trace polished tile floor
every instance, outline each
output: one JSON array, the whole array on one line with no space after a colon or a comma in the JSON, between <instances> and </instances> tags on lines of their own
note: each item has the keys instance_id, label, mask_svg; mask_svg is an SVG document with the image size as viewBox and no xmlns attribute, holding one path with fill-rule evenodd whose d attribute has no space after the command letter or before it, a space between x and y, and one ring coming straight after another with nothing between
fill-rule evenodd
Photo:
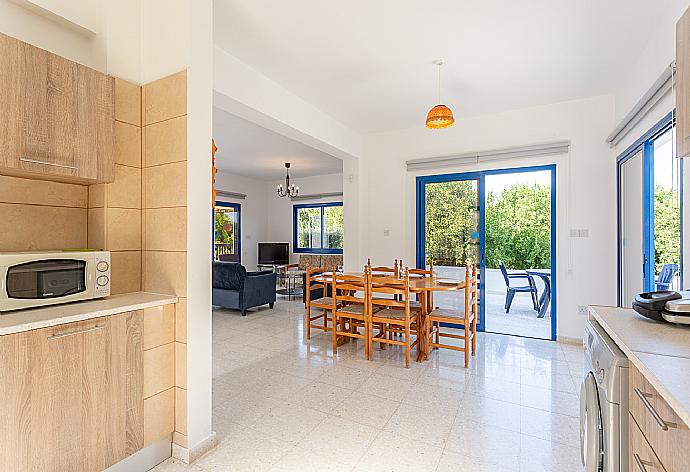
<instances>
[{"instance_id":1,"label":"polished tile floor","mask_svg":"<svg viewBox=\"0 0 690 472\"><path fill-rule=\"evenodd\" d=\"M375 350L375 361L364 361L361 342L345 344L333 357L329 335L317 331L307 343L303 331L304 310L301 302L280 300L273 309L252 310L245 318L235 311L215 310L213 314L213 419L220 445L190 466L170 459L156 468L155 472L286 471L350 471L473 472L540 471L559 472L580 471L578 428L578 387L583 361L581 347L528 339L479 333L477 355L468 369L464 369L462 353L434 351L427 362L404 369L404 358L400 349Z\"/></svg>"}]
</instances>

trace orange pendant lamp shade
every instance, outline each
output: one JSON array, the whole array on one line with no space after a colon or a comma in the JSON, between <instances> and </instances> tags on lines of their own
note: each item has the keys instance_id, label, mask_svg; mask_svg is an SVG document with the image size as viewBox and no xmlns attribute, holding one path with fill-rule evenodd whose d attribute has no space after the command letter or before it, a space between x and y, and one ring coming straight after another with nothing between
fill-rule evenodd
<instances>
[{"instance_id":1,"label":"orange pendant lamp shade","mask_svg":"<svg viewBox=\"0 0 690 472\"><path fill-rule=\"evenodd\" d=\"M438 105L435 106L428 112L426 120L426 127L430 129L441 129L451 127L455 122L452 110L441 102L441 68L445 63L445 59L438 59L432 62L438 66Z\"/></svg>"},{"instance_id":2,"label":"orange pendant lamp shade","mask_svg":"<svg viewBox=\"0 0 690 472\"><path fill-rule=\"evenodd\" d=\"M455 121L452 111L446 106L441 104L433 107L428 113L426 120L426 127L432 129L438 129L447 128L453 125Z\"/></svg>"}]
</instances>

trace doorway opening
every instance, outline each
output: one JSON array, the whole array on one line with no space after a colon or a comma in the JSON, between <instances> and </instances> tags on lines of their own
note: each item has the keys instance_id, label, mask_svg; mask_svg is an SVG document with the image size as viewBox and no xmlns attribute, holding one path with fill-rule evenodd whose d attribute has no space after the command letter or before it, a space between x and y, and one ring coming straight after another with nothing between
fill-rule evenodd
<instances>
[{"instance_id":1,"label":"doorway opening","mask_svg":"<svg viewBox=\"0 0 690 472\"><path fill-rule=\"evenodd\" d=\"M480 276L480 318L477 330L503 334L556 340L555 277L555 165L541 166L417 177L417 267L429 267L432 260L436 277L462 279L466 264L477 264ZM437 293L434 298L434 305L442 308L462 309L463 293Z\"/></svg>"}]
</instances>

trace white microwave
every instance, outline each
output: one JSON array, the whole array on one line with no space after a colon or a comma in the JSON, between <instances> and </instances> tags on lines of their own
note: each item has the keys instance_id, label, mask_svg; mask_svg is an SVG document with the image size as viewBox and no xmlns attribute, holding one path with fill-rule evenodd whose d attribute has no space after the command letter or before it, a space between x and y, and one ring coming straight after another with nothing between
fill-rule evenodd
<instances>
[{"instance_id":1,"label":"white microwave","mask_svg":"<svg viewBox=\"0 0 690 472\"><path fill-rule=\"evenodd\" d=\"M0 312L16 310L105 297L110 295L111 280L110 269L110 253L106 251L72 250L37 252L0 252Z\"/></svg>"}]
</instances>

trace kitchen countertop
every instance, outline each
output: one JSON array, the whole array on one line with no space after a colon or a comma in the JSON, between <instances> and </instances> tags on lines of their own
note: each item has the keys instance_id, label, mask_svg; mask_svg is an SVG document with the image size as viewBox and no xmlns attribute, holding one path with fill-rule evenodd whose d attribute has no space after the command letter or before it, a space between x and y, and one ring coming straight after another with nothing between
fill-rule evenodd
<instances>
[{"instance_id":1,"label":"kitchen countertop","mask_svg":"<svg viewBox=\"0 0 690 472\"><path fill-rule=\"evenodd\" d=\"M96 318L131 311L159 306L178 302L178 298L174 296L143 292L133 292L124 294L116 295L105 298L17 311L0 314L0 335L10 334Z\"/></svg>"},{"instance_id":2,"label":"kitchen countertop","mask_svg":"<svg viewBox=\"0 0 690 472\"><path fill-rule=\"evenodd\" d=\"M690 327L680 326L650 320L629 309L599 306L589 306L589 316L597 321L626 355L634 366L639 370L686 424L690 426Z\"/></svg>"}]
</instances>

